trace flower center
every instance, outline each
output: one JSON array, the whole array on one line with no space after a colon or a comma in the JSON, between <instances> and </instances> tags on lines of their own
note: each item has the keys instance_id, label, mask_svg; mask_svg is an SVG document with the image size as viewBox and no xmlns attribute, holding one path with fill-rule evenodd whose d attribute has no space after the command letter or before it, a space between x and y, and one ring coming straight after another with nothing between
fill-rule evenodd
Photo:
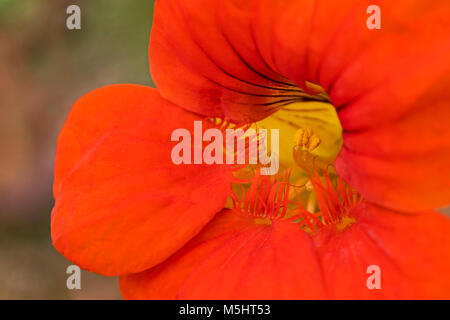
<instances>
[{"instance_id":1,"label":"flower center","mask_svg":"<svg viewBox=\"0 0 450 320\"><path fill-rule=\"evenodd\" d=\"M247 166L234 174L242 180L234 184L231 207L244 214L258 219L264 223L270 224L275 219L289 220L300 225L307 233L314 234L326 227L334 227L338 231L342 231L356 221L351 211L363 198L352 188L344 183L338 176L333 165L342 145L342 128L335 109L330 103L327 95L321 87L313 84L309 84L308 93L302 92L311 98L303 101L292 100L282 105L277 105L277 111L263 120L251 124L251 128L262 129L279 129L279 151L280 173L273 176L263 176L252 166Z\"/></svg>"},{"instance_id":2,"label":"flower center","mask_svg":"<svg viewBox=\"0 0 450 320\"><path fill-rule=\"evenodd\" d=\"M290 151L292 161L291 167L286 168L278 174L273 176L264 176L259 174L259 170L252 169L252 178L237 183L232 196L233 202L232 207L242 213L258 219L260 223L270 224L275 219L289 220L297 224L310 234L315 234L325 227L334 227L338 231L342 231L356 221L351 212L355 205L362 201L362 197L352 188L344 183L337 175L332 164L317 152L323 145L322 139L314 128L299 128L291 135L292 143ZM296 176L292 174L297 168L302 174ZM283 145L280 141L280 153L283 149Z\"/></svg>"},{"instance_id":3,"label":"flower center","mask_svg":"<svg viewBox=\"0 0 450 320\"><path fill-rule=\"evenodd\" d=\"M248 181L244 181L237 185L241 188L240 197L236 192L232 193L233 208L243 214L259 219L259 223L270 224L274 219L289 220L298 224L308 233L314 234L326 227L334 226L337 231L341 231L355 222L352 209L362 201L362 196L335 175L330 176L327 172L315 172L304 185L298 186L290 184L290 174L289 170L273 176L262 176L257 169L254 176Z\"/></svg>"},{"instance_id":4,"label":"flower center","mask_svg":"<svg viewBox=\"0 0 450 320\"><path fill-rule=\"evenodd\" d=\"M292 169L292 181L298 182L297 180L305 177L305 172L298 172L298 166L294 158L292 152L295 146L300 146L306 151L317 157L317 161L321 161L325 163L333 163L341 148L342 144L342 127L335 108L327 99L320 101L312 99L317 97L317 93L326 96L321 87L311 84L309 90L314 94L309 101L295 101L278 108L277 111L266 118L253 124L252 127L259 129L279 129L279 151L280 169ZM303 140L303 144L299 143L299 139Z\"/></svg>"}]
</instances>

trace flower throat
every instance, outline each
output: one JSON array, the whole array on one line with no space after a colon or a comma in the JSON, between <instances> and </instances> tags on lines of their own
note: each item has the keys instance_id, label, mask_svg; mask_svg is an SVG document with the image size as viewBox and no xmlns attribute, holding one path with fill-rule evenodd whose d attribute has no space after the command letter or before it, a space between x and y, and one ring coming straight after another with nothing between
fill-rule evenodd
<instances>
[{"instance_id":1,"label":"flower throat","mask_svg":"<svg viewBox=\"0 0 450 320\"><path fill-rule=\"evenodd\" d=\"M311 152L321 144L320 138L310 129L299 129L294 136L295 144L293 155L295 162L308 176L307 181L301 185L294 185L290 183L291 169L285 170L278 174L271 176L261 175L257 169L252 178L245 180L236 180L239 191L231 193L233 208L242 214L257 218L262 224L270 224L275 220L288 220L301 226L306 232L313 234L326 227L333 226L340 232L355 221L351 210L362 201L362 196L354 189L341 180L336 174L333 166L322 161L315 156Z\"/></svg>"}]
</instances>

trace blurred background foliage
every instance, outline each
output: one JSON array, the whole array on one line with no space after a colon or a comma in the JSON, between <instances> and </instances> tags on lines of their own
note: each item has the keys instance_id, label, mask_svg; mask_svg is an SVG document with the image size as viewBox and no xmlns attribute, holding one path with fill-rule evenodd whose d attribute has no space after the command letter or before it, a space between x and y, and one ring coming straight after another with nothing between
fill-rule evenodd
<instances>
[{"instance_id":1,"label":"blurred background foliage","mask_svg":"<svg viewBox=\"0 0 450 320\"><path fill-rule=\"evenodd\" d=\"M57 136L73 103L85 93L102 86L114 83L135 83L152 86L148 63L148 47L154 4L154 0L71 0L0 0L0 239L0 299L60 299L121 298L116 278L102 277L82 270L82 290L71 290L66 289L66 268L71 264L52 247L50 236L50 213L53 203L51 188L53 177L53 161ZM66 9L71 3L81 7L81 30L67 30L66 25Z\"/></svg>"}]
</instances>

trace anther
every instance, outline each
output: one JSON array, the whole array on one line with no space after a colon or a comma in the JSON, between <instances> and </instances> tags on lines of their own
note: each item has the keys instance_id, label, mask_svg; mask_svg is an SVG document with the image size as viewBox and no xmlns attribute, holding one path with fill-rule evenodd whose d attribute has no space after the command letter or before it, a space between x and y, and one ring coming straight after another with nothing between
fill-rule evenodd
<instances>
[{"instance_id":1,"label":"anther","mask_svg":"<svg viewBox=\"0 0 450 320\"><path fill-rule=\"evenodd\" d=\"M301 147L301 149L309 151L313 151L315 149L320 145L321 141L321 140L318 136L314 134L314 131L310 128L302 128L298 130L297 131L294 136L294 142L296 146Z\"/></svg>"}]
</instances>

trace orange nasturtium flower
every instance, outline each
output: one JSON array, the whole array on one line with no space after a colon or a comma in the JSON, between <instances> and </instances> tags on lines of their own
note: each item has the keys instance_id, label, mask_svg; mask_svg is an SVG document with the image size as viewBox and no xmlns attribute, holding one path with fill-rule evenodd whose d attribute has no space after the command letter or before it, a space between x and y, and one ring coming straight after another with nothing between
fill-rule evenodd
<instances>
[{"instance_id":1,"label":"orange nasturtium flower","mask_svg":"<svg viewBox=\"0 0 450 320\"><path fill-rule=\"evenodd\" d=\"M82 268L105 275L120 275L120 288L125 298L171 299L262 298L282 299L311 298L450 298L450 223L447 217L432 210L450 203L450 23L450 2L446 0L391 1L363 0L157 0L149 52L151 73L158 90L136 85L114 85L91 91L76 102L59 136L56 156L54 194L56 201L52 214L52 239L57 250ZM291 176L282 172L272 177L258 174L244 181L235 167L224 164L175 165L171 160L171 133L179 127L193 131L193 120L203 121L203 129L218 126L211 119L221 119L231 123L280 128L280 170L291 170ZM368 5L381 7L381 30L366 27ZM370 288L368 269L371 265L379 268L381 288ZM327 174L320 162L336 166ZM293 169L304 170L295 179Z\"/></svg>"}]
</instances>

